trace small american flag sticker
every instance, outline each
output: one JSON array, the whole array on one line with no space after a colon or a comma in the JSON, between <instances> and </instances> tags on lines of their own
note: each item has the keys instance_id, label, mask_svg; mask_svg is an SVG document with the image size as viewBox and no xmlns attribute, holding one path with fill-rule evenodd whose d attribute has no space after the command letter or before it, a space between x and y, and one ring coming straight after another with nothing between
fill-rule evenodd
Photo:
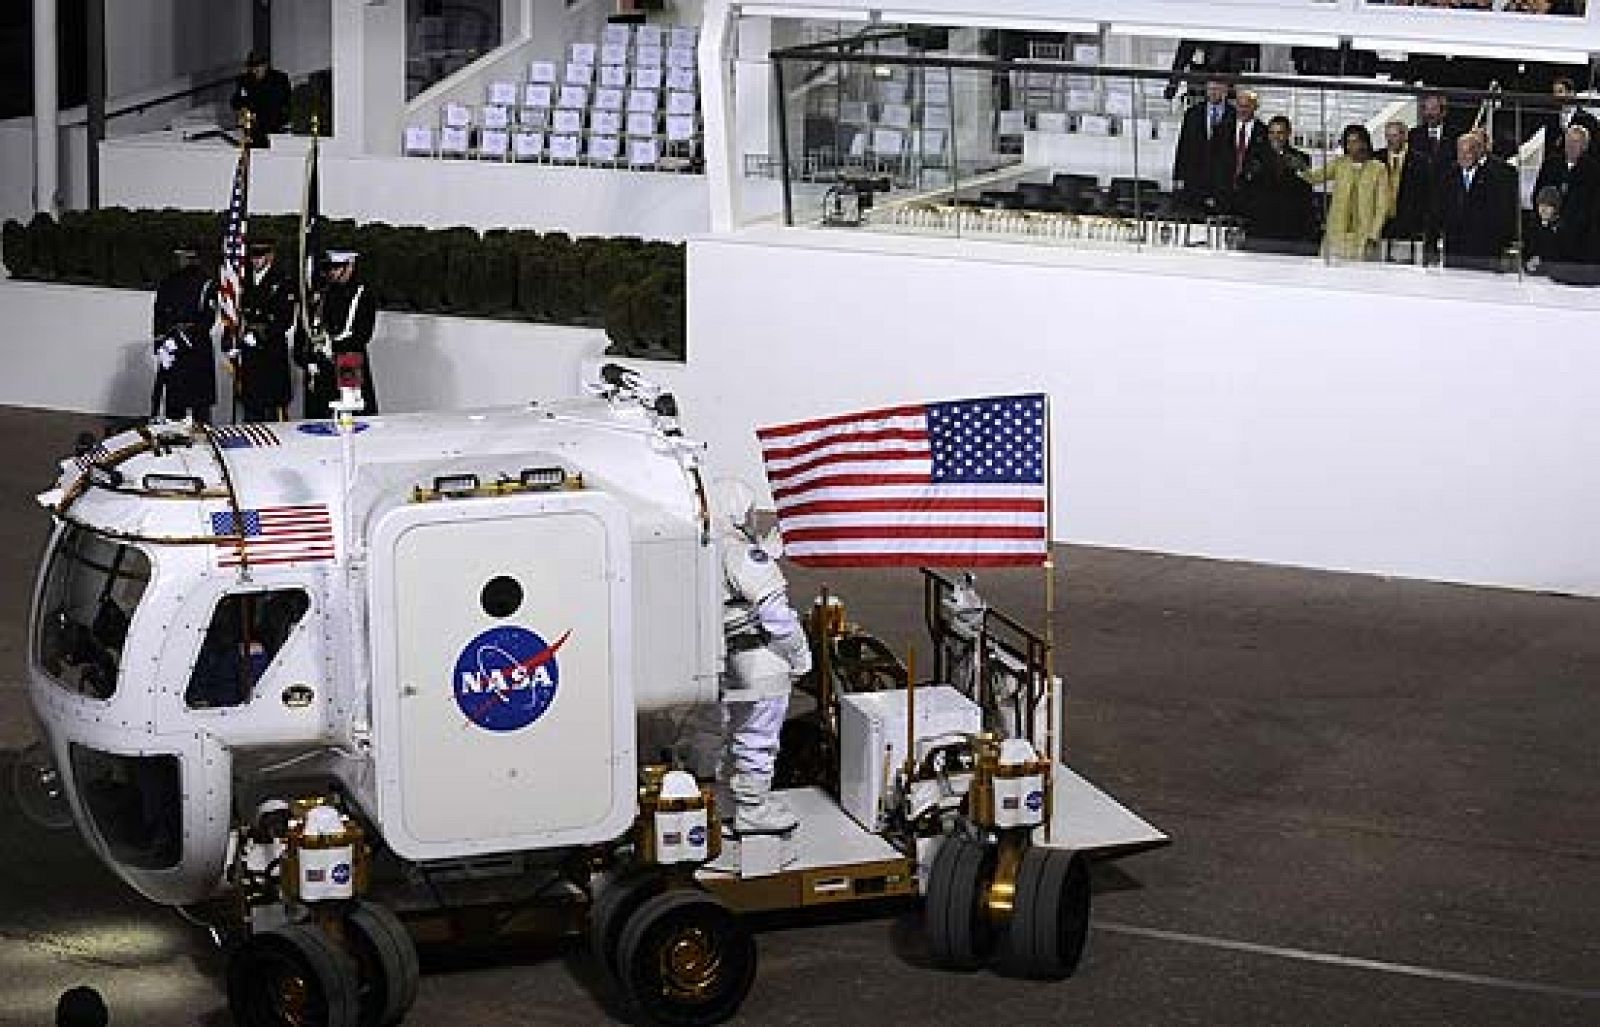
<instances>
[{"instance_id":1,"label":"small american flag sticker","mask_svg":"<svg viewBox=\"0 0 1600 1027\"><path fill-rule=\"evenodd\" d=\"M253 566L324 562L335 559L335 540L331 516L325 504L264 507L238 511L217 511L210 514L219 567L238 567L243 562ZM243 536L243 561L235 536Z\"/></svg>"},{"instance_id":2,"label":"small american flag sticker","mask_svg":"<svg viewBox=\"0 0 1600 1027\"><path fill-rule=\"evenodd\" d=\"M213 429L213 434L222 449L262 448L282 445L281 441L268 425L256 423L243 423L239 424L219 426Z\"/></svg>"}]
</instances>

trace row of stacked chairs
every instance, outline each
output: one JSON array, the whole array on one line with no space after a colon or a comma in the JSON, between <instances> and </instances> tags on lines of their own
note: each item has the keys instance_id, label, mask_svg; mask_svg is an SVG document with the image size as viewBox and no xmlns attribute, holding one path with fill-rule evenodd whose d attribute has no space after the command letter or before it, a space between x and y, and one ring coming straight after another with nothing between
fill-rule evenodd
<instances>
[{"instance_id":1,"label":"row of stacked chairs","mask_svg":"<svg viewBox=\"0 0 1600 1027\"><path fill-rule=\"evenodd\" d=\"M412 124L405 130L404 151L411 156L502 162L577 164L645 170L700 171L703 127L700 119L696 29L689 26L608 25L598 43L571 43L564 62L537 60L530 63L526 80L490 82L481 106L452 102L441 106L437 124Z\"/></svg>"}]
</instances>

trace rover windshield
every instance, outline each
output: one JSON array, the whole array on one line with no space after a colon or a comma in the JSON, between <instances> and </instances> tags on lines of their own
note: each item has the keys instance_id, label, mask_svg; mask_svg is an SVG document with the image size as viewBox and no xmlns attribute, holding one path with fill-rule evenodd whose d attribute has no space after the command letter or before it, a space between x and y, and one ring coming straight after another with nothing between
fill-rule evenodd
<instances>
[{"instance_id":1,"label":"rover windshield","mask_svg":"<svg viewBox=\"0 0 1600 1027\"><path fill-rule=\"evenodd\" d=\"M142 550L77 527L70 527L58 534L38 600L35 644L38 663L60 685L79 694L98 699L109 699L115 691L129 625L150 579L150 561Z\"/></svg>"}]
</instances>

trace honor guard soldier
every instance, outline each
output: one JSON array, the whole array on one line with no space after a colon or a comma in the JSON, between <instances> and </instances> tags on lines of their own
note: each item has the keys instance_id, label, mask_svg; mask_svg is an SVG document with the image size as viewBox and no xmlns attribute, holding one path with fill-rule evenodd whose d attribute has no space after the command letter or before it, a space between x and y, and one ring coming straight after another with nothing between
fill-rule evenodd
<instances>
[{"instance_id":1,"label":"honor guard soldier","mask_svg":"<svg viewBox=\"0 0 1600 1027\"><path fill-rule=\"evenodd\" d=\"M269 242L257 242L249 247L251 271L242 300L243 327L236 359L238 395L244 422L287 420L292 390L289 337L296 319L295 282L275 261L275 246Z\"/></svg>"},{"instance_id":2,"label":"honor guard soldier","mask_svg":"<svg viewBox=\"0 0 1600 1027\"><path fill-rule=\"evenodd\" d=\"M372 291L356 278L355 265L357 254L352 251L330 251L327 256L327 274L325 284L314 301L316 308L310 322L309 337L297 338L295 359L304 369L304 417L311 421L331 418L330 404L339 396L337 365L349 365L352 361L338 361L339 356L359 356L363 413L375 415L378 411L368 348L375 327L376 305Z\"/></svg>"},{"instance_id":3,"label":"honor guard soldier","mask_svg":"<svg viewBox=\"0 0 1600 1027\"><path fill-rule=\"evenodd\" d=\"M188 418L198 423L209 423L216 398L215 353L210 335L216 316L216 286L200 266L196 249L184 247L174 251L177 267L158 286L155 297L153 321L153 353L156 369L151 401L151 418L162 416L174 420Z\"/></svg>"}]
</instances>

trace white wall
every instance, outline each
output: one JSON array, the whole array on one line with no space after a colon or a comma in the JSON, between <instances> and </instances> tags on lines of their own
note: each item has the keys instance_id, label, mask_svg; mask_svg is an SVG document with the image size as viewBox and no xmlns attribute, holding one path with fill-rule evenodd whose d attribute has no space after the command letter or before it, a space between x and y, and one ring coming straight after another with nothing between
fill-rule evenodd
<instances>
[{"instance_id":1,"label":"white wall","mask_svg":"<svg viewBox=\"0 0 1600 1027\"><path fill-rule=\"evenodd\" d=\"M372 348L372 363L381 409L390 412L468 408L574 394L583 362L597 357L608 343L601 330L387 313L379 315ZM0 404L136 416L147 414L152 375L149 336L153 297L147 292L0 281L0 305L14 346L27 348L28 359L11 361L7 374L0 376ZM220 392L226 396L227 375L219 373ZM226 400L218 416L227 418Z\"/></svg>"},{"instance_id":2,"label":"white wall","mask_svg":"<svg viewBox=\"0 0 1600 1027\"><path fill-rule=\"evenodd\" d=\"M1593 331L1599 297L1552 286L1265 261L1045 256L1029 247L773 230L690 243L689 365L678 382L689 428L705 440L722 469L762 481L754 427L889 403L1038 390L1053 396L1057 532L1070 541L1227 558L1600 595L1600 420L1594 414L1600 355Z\"/></svg>"},{"instance_id":3,"label":"white wall","mask_svg":"<svg viewBox=\"0 0 1600 1027\"><path fill-rule=\"evenodd\" d=\"M249 3L228 0L108 0L106 6L106 83L109 97L135 92L190 74L237 71L249 49L251 26Z\"/></svg>"},{"instance_id":4,"label":"white wall","mask_svg":"<svg viewBox=\"0 0 1600 1027\"><path fill-rule=\"evenodd\" d=\"M702 176L584 168L430 160L425 158L340 156L330 148L323 152L321 167L322 209L328 216L436 226L523 227L585 235L636 235L648 238L679 240L709 228L708 189ZM164 135L108 141L102 148L102 196L106 206L219 210L225 207L238 152L222 143L182 143ZM286 137L252 156L251 211L265 213L299 212L301 201L306 140ZM751 203L775 210L780 200L777 182L761 183Z\"/></svg>"},{"instance_id":5,"label":"white wall","mask_svg":"<svg viewBox=\"0 0 1600 1027\"><path fill-rule=\"evenodd\" d=\"M1600 419L1593 415L1600 351L1592 336L1600 297L1551 286L1468 276L1406 274L1266 260L1043 254L1031 247L832 235L838 242L809 246L821 233L774 230L691 243L689 364L632 363L680 395L688 431L709 444L713 470L762 480L752 430L765 424L889 403L1040 389L1052 395L1058 535L1066 541L1600 596ZM383 314L373 357L384 409L460 408L570 393L606 345L598 331ZM148 398L148 293L0 282L0 303L11 338L30 349L0 380L0 403L138 414Z\"/></svg>"},{"instance_id":6,"label":"white wall","mask_svg":"<svg viewBox=\"0 0 1600 1027\"><path fill-rule=\"evenodd\" d=\"M272 0L272 52L274 66L295 77L332 66L332 0Z\"/></svg>"}]
</instances>

